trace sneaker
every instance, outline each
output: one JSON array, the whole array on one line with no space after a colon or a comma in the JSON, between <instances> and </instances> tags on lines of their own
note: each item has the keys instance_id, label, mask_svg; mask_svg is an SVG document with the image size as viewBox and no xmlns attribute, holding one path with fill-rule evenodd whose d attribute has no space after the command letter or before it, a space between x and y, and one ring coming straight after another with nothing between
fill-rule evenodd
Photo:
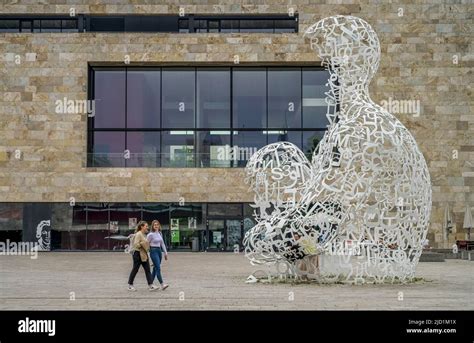
<instances>
[{"instance_id":1,"label":"sneaker","mask_svg":"<svg viewBox=\"0 0 474 343\"><path fill-rule=\"evenodd\" d=\"M161 286L161 290L164 290L170 286L168 284L164 284Z\"/></svg>"},{"instance_id":2,"label":"sneaker","mask_svg":"<svg viewBox=\"0 0 474 343\"><path fill-rule=\"evenodd\" d=\"M149 287L149 291L154 291L160 288L155 285L150 285Z\"/></svg>"},{"instance_id":3,"label":"sneaker","mask_svg":"<svg viewBox=\"0 0 474 343\"><path fill-rule=\"evenodd\" d=\"M133 292L137 291L135 287L133 285L129 285L128 288L128 290Z\"/></svg>"}]
</instances>

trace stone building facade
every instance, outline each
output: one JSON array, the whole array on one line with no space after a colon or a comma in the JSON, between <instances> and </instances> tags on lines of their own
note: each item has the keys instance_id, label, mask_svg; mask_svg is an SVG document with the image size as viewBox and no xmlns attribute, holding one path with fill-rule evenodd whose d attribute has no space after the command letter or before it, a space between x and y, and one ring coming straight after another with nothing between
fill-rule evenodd
<instances>
[{"instance_id":1,"label":"stone building facade","mask_svg":"<svg viewBox=\"0 0 474 343\"><path fill-rule=\"evenodd\" d=\"M252 195L244 183L242 168L87 168L87 115L55 113L55 101L66 97L72 99L87 99L88 63L123 63L126 54L132 63L182 63L192 65L199 63L233 63L236 54L243 66L248 63L314 65L318 63L317 57L303 37L306 28L323 17L340 14L358 16L369 22L377 32L381 42L382 56L380 68L370 87L373 100L393 106L407 100L419 101L419 113L407 113L401 108L395 114L412 133L427 161L431 173L433 192L433 207L429 239L434 247L447 247L457 239L466 239L466 231L461 228L465 205L474 206L474 176L473 29L474 6L467 1L397 1L387 4L383 1L262 0L237 2L229 0L182 1L110 0L66 1L1 0L0 14L68 14L71 8L82 14L178 14L180 9L193 14L240 13L257 14L284 13L293 10L299 14L299 33L266 34L262 33L235 34L207 33L0 33L0 202L69 202L72 196L76 202L176 202L183 198L186 202L252 202ZM444 209L448 203L453 211L455 226L446 243L442 228Z\"/></svg>"}]
</instances>

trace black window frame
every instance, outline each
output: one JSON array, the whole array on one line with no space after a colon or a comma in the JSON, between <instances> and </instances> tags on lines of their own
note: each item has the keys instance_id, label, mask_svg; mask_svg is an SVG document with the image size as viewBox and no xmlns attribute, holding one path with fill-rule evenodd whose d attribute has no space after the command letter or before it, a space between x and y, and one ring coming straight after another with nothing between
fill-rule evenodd
<instances>
[{"instance_id":1,"label":"black window frame","mask_svg":"<svg viewBox=\"0 0 474 343\"><path fill-rule=\"evenodd\" d=\"M17 30L13 32L13 31L0 31L0 33L6 33L10 32L15 33L57 33L69 32L67 33L75 32L73 33L80 32L80 23L83 17L82 15L75 16L61 15L0 15L0 22L7 20L14 20L18 22ZM43 28L43 21L54 21L58 23L59 31L45 31ZM70 27L67 31L63 31L63 21L71 21L75 22L75 26L72 32ZM22 30L22 23L26 23L30 22L31 30Z\"/></svg>"},{"instance_id":2,"label":"black window frame","mask_svg":"<svg viewBox=\"0 0 474 343\"><path fill-rule=\"evenodd\" d=\"M44 32L41 23L45 20L59 20L59 31L49 31L53 32L126 32L157 33L161 32L168 33L228 33L223 31L223 21L235 21L238 27L231 33L253 33L242 28L241 21L268 22L273 22L263 33L298 33L299 17L297 11L294 15L284 14L211 14L206 15L200 14L190 14L182 16L167 14L148 15L134 14L79 14L75 16L63 15L49 15L45 14L33 15L28 14L6 15L0 15L0 23L5 20L11 20L17 22L12 31L0 31L1 33L6 32L21 33L21 21L32 21L32 30L24 32ZM63 27L66 20L77 22L74 29ZM286 31L278 31L282 25ZM258 25L256 25L254 32L258 33ZM283 23L290 23L284 26ZM269 27L273 28L268 31ZM213 23L215 27L211 27Z\"/></svg>"}]
</instances>

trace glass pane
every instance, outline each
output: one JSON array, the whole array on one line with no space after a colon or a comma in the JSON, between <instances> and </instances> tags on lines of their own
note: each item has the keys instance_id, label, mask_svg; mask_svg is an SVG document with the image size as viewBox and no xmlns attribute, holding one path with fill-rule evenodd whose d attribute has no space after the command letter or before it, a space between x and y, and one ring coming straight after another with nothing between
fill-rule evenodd
<instances>
[{"instance_id":1,"label":"glass pane","mask_svg":"<svg viewBox=\"0 0 474 343\"><path fill-rule=\"evenodd\" d=\"M314 132L308 131L304 131L303 134L303 148L302 150L310 161L312 160L313 151L316 150L319 143L323 137L325 132L326 131L320 131Z\"/></svg>"},{"instance_id":2,"label":"glass pane","mask_svg":"<svg viewBox=\"0 0 474 343\"><path fill-rule=\"evenodd\" d=\"M233 166L244 167L252 155L258 150L267 144L267 139L265 131L234 131L233 138L232 154L231 157L234 161Z\"/></svg>"},{"instance_id":3,"label":"glass pane","mask_svg":"<svg viewBox=\"0 0 474 343\"><path fill-rule=\"evenodd\" d=\"M34 20L33 23L33 32L41 32L41 20Z\"/></svg>"},{"instance_id":4,"label":"glass pane","mask_svg":"<svg viewBox=\"0 0 474 343\"><path fill-rule=\"evenodd\" d=\"M109 241L109 250L113 250L124 251L130 240L129 235L134 233L136 226L141 219L141 208L135 203L111 203L109 207L110 211L109 234L107 238Z\"/></svg>"},{"instance_id":5,"label":"glass pane","mask_svg":"<svg viewBox=\"0 0 474 343\"><path fill-rule=\"evenodd\" d=\"M239 68L233 70L233 128L266 128L266 70L262 68L243 69Z\"/></svg>"},{"instance_id":6,"label":"glass pane","mask_svg":"<svg viewBox=\"0 0 474 343\"><path fill-rule=\"evenodd\" d=\"M78 24L77 20L62 20L62 32L78 32Z\"/></svg>"},{"instance_id":7,"label":"glass pane","mask_svg":"<svg viewBox=\"0 0 474 343\"><path fill-rule=\"evenodd\" d=\"M52 20L42 20L41 23L41 32L60 32L61 30L61 20L59 19L56 19Z\"/></svg>"},{"instance_id":8,"label":"glass pane","mask_svg":"<svg viewBox=\"0 0 474 343\"><path fill-rule=\"evenodd\" d=\"M225 221L223 220L209 220L208 223L209 232L208 243L208 249L215 250L224 250L224 246L225 240L224 242Z\"/></svg>"},{"instance_id":9,"label":"glass pane","mask_svg":"<svg viewBox=\"0 0 474 343\"><path fill-rule=\"evenodd\" d=\"M239 32L239 20L222 19L221 22L221 33L234 33Z\"/></svg>"},{"instance_id":10,"label":"glass pane","mask_svg":"<svg viewBox=\"0 0 474 343\"><path fill-rule=\"evenodd\" d=\"M268 128L301 128L301 70L298 68L268 68Z\"/></svg>"},{"instance_id":11,"label":"glass pane","mask_svg":"<svg viewBox=\"0 0 474 343\"><path fill-rule=\"evenodd\" d=\"M162 126L165 128L194 128L195 88L195 70L190 68L174 69L162 68L162 112Z\"/></svg>"},{"instance_id":12,"label":"glass pane","mask_svg":"<svg viewBox=\"0 0 474 343\"><path fill-rule=\"evenodd\" d=\"M9 203L0 203L0 242L5 242L8 240L11 242L22 242L23 220L23 204Z\"/></svg>"},{"instance_id":13,"label":"glass pane","mask_svg":"<svg viewBox=\"0 0 474 343\"><path fill-rule=\"evenodd\" d=\"M302 143L302 132L300 131L288 131L282 130L284 131L276 130L270 130L266 133L268 133L268 144L284 141L290 142L294 144L299 148L301 149Z\"/></svg>"},{"instance_id":14,"label":"glass pane","mask_svg":"<svg viewBox=\"0 0 474 343\"><path fill-rule=\"evenodd\" d=\"M194 131L162 131L162 158L161 162L163 167L195 167L194 152Z\"/></svg>"},{"instance_id":15,"label":"glass pane","mask_svg":"<svg viewBox=\"0 0 474 343\"><path fill-rule=\"evenodd\" d=\"M273 32L273 20L261 20L255 19L257 20L240 20L240 32L246 33L257 32Z\"/></svg>"},{"instance_id":16,"label":"glass pane","mask_svg":"<svg viewBox=\"0 0 474 343\"><path fill-rule=\"evenodd\" d=\"M19 32L19 20L13 20L5 19L1 19L0 22L0 32Z\"/></svg>"},{"instance_id":17,"label":"glass pane","mask_svg":"<svg viewBox=\"0 0 474 343\"><path fill-rule=\"evenodd\" d=\"M86 250L86 211L85 206L75 205L77 206L70 206L69 204L61 203L52 203L51 222L51 248L54 249L81 250Z\"/></svg>"},{"instance_id":18,"label":"glass pane","mask_svg":"<svg viewBox=\"0 0 474 343\"><path fill-rule=\"evenodd\" d=\"M97 203L95 204L87 204L87 250L108 250L109 244L110 239L106 239L109 235L109 213L108 204L104 203Z\"/></svg>"},{"instance_id":19,"label":"glass pane","mask_svg":"<svg viewBox=\"0 0 474 343\"><path fill-rule=\"evenodd\" d=\"M227 238L226 243L226 250L229 251L240 251L242 246L242 236L241 221L239 220L226 220L226 230L227 230L226 234Z\"/></svg>"},{"instance_id":20,"label":"glass pane","mask_svg":"<svg viewBox=\"0 0 474 343\"><path fill-rule=\"evenodd\" d=\"M198 167L231 167L230 152L230 131L199 131L197 134L197 149Z\"/></svg>"},{"instance_id":21,"label":"glass pane","mask_svg":"<svg viewBox=\"0 0 474 343\"><path fill-rule=\"evenodd\" d=\"M179 32L182 33L188 33L189 31L189 20L187 19L180 19L179 22Z\"/></svg>"},{"instance_id":22,"label":"glass pane","mask_svg":"<svg viewBox=\"0 0 474 343\"><path fill-rule=\"evenodd\" d=\"M90 20L90 31L92 32L96 31L111 32L117 32L124 31L125 25L125 18L121 17L92 17Z\"/></svg>"},{"instance_id":23,"label":"glass pane","mask_svg":"<svg viewBox=\"0 0 474 343\"><path fill-rule=\"evenodd\" d=\"M125 162L124 154L125 148L125 132L94 132L94 140L92 162L91 167L125 167Z\"/></svg>"},{"instance_id":24,"label":"glass pane","mask_svg":"<svg viewBox=\"0 0 474 343\"><path fill-rule=\"evenodd\" d=\"M230 128L230 68L198 68L197 73L197 120L199 128Z\"/></svg>"},{"instance_id":25,"label":"glass pane","mask_svg":"<svg viewBox=\"0 0 474 343\"><path fill-rule=\"evenodd\" d=\"M295 33L296 31L297 23L295 19L277 19L279 20L275 20L275 33L286 33L284 32L291 33Z\"/></svg>"},{"instance_id":26,"label":"glass pane","mask_svg":"<svg viewBox=\"0 0 474 343\"><path fill-rule=\"evenodd\" d=\"M160 70L133 70L129 69L127 73L127 128L159 128L160 126Z\"/></svg>"},{"instance_id":27,"label":"glass pane","mask_svg":"<svg viewBox=\"0 0 474 343\"><path fill-rule=\"evenodd\" d=\"M99 70L95 71L94 79L95 116L93 120L95 128L125 128L125 69L110 69L108 70Z\"/></svg>"},{"instance_id":28,"label":"glass pane","mask_svg":"<svg viewBox=\"0 0 474 343\"><path fill-rule=\"evenodd\" d=\"M28 20L24 20L22 21L21 22L21 32L31 32L32 30L32 21Z\"/></svg>"},{"instance_id":29,"label":"glass pane","mask_svg":"<svg viewBox=\"0 0 474 343\"><path fill-rule=\"evenodd\" d=\"M208 23L208 32L212 33L216 33L219 32L219 21L215 20L209 20Z\"/></svg>"},{"instance_id":30,"label":"glass pane","mask_svg":"<svg viewBox=\"0 0 474 343\"><path fill-rule=\"evenodd\" d=\"M329 86L325 86L328 82L329 74L326 70L321 70L310 68L303 68L303 126L306 128L326 128L329 122L326 116L327 110L327 104L325 100L326 97L325 92L329 92Z\"/></svg>"},{"instance_id":31,"label":"glass pane","mask_svg":"<svg viewBox=\"0 0 474 343\"><path fill-rule=\"evenodd\" d=\"M130 152L130 158L126 160L126 167L147 167L151 168L160 166L160 132L127 132L127 148Z\"/></svg>"},{"instance_id":32,"label":"glass pane","mask_svg":"<svg viewBox=\"0 0 474 343\"><path fill-rule=\"evenodd\" d=\"M203 33L207 32L207 20L195 20L194 22L195 30L196 32L200 32Z\"/></svg>"},{"instance_id":33,"label":"glass pane","mask_svg":"<svg viewBox=\"0 0 474 343\"><path fill-rule=\"evenodd\" d=\"M77 204L73 208L73 213L72 224L71 229L69 235L69 248L72 249L85 250L87 247L87 208L86 204Z\"/></svg>"},{"instance_id":34,"label":"glass pane","mask_svg":"<svg viewBox=\"0 0 474 343\"><path fill-rule=\"evenodd\" d=\"M254 215L254 208L251 207L249 203L245 203L243 204L244 216L244 223L243 227L244 231L244 234L256 225L256 223Z\"/></svg>"},{"instance_id":35,"label":"glass pane","mask_svg":"<svg viewBox=\"0 0 474 343\"><path fill-rule=\"evenodd\" d=\"M169 208L170 204L156 203L139 203L142 207L142 220L147 221L150 226L153 220L157 220L160 222L162 230L169 230Z\"/></svg>"}]
</instances>

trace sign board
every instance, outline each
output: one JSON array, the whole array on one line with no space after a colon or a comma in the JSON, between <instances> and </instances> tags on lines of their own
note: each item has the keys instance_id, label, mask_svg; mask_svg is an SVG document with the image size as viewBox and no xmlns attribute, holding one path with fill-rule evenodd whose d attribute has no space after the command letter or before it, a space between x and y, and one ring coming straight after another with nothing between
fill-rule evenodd
<instances>
[{"instance_id":1,"label":"sign board","mask_svg":"<svg viewBox=\"0 0 474 343\"><path fill-rule=\"evenodd\" d=\"M171 223L170 228L172 230L179 230L179 219L171 219Z\"/></svg>"},{"instance_id":2,"label":"sign board","mask_svg":"<svg viewBox=\"0 0 474 343\"><path fill-rule=\"evenodd\" d=\"M174 243L179 243L180 241L180 231L178 230L171 230L171 242Z\"/></svg>"},{"instance_id":3,"label":"sign board","mask_svg":"<svg viewBox=\"0 0 474 343\"><path fill-rule=\"evenodd\" d=\"M188 229L196 229L197 227L197 218L195 217L188 217Z\"/></svg>"},{"instance_id":4,"label":"sign board","mask_svg":"<svg viewBox=\"0 0 474 343\"><path fill-rule=\"evenodd\" d=\"M220 244L222 241L222 233L219 231L213 231L213 243Z\"/></svg>"},{"instance_id":5,"label":"sign board","mask_svg":"<svg viewBox=\"0 0 474 343\"><path fill-rule=\"evenodd\" d=\"M135 229L135 228L137 224L137 218L129 218L129 229Z\"/></svg>"}]
</instances>

